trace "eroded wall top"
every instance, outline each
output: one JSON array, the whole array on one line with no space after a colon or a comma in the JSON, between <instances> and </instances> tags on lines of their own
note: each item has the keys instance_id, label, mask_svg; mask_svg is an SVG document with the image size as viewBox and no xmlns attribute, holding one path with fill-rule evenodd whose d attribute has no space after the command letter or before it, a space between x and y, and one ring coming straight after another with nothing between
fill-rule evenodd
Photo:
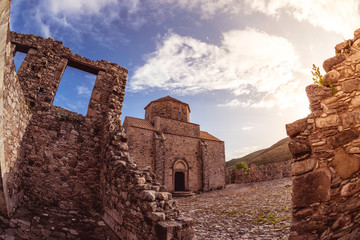
<instances>
[{"instance_id":1,"label":"eroded wall top","mask_svg":"<svg viewBox=\"0 0 360 240\"><path fill-rule=\"evenodd\" d=\"M336 55L324 62L323 67L327 73L323 78L324 86L310 85L306 89L310 104L311 112L308 117L295 122L286 126L287 132L291 138L289 146L293 156L292 172L293 176L293 213L290 239L360 239L360 207L359 203L360 181L360 140L359 136L360 126L360 28L354 32L354 39L348 40L336 45L335 50Z\"/></svg>"}]
</instances>

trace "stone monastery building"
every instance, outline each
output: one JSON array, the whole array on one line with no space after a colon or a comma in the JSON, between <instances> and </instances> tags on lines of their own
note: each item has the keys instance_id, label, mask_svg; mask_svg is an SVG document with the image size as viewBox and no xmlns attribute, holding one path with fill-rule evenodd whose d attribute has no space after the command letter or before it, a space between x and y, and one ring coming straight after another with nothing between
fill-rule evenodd
<instances>
[{"instance_id":1,"label":"stone monastery building","mask_svg":"<svg viewBox=\"0 0 360 240\"><path fill-rule=\"evenodd\" d=\"M150 102L145 108L145 119L126 117L123 126L127 134L128 139L129 153L135 163L140 167L150 166L157 176L157 178L164 186L167 191L205 191L222 187L225 185L225 159L224 142L206 132L200 130L200 125L189 122L190 109L189 105L169 96L167 96Z\"/></svg>"}]
</instances>

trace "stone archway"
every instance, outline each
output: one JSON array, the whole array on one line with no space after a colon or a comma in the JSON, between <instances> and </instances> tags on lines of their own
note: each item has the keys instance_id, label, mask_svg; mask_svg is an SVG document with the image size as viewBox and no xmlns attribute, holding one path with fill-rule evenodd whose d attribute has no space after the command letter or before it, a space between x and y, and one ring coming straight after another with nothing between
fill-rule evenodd
<instances>
[{"instance_id":1,"label":"stone archway","mask_svg":"<svg viewBox=\"0 0 360 240\"><path fill-rule=\"evenodd\" d=\"M188 165L185 160L180 159L175 162L173 166L173 187L174 191L187 191L188 189Z\"/></svg>"}]
</instances>

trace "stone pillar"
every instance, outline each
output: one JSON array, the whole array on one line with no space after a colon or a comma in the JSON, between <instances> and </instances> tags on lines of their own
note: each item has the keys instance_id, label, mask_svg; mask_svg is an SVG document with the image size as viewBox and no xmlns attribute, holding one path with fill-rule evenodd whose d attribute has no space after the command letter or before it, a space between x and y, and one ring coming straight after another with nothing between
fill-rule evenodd
<instances>
[{"instance_id":1,"label":"stone pillar","mask_svg":"<svg viewBox=\"0 0 360 240\"><path fill-rule=\"evenodd\" d=\"M4 83L6 76L6 70L9 64L6 60L8 58L9 50L9 28L10 6L10 0L2 0L0 3L0 57L0 170L1 174L0 181L0 214L4 215L8 215L7 205L8 199L7 194L5 190L6 189L5 182L3 178L6 168L5 164L6 158L5 154L4 129L4 124L5 120L4 113Z\"/></svg>"},{"instance_id":2,"label":"stone pillar","mask_svg":"<svg viewBox=\"0 0 360 240\"><path fill-rule=\"evenodd\" d=\"M200 152L200 156L202 164L202 177L203 191L209 191L209 180L210 182L209 175L209 170L208 172L209 167L209 163L207 153L207 144L204 140L200 140L199 142Z\"/></svg>"},{"instance_id":3,"label":"stone pillar","mask_svg":"<svg viewBox=\"0 0 360 240\"><path fill-rule=\"evenodd\" d=\"M162 132L156 132L154 133L155 151L155 164L154 171L156 175L157 180L163 185L165 186L165 175L164 177L165 171L165 138Z\"/></svg>"}]
</instances>

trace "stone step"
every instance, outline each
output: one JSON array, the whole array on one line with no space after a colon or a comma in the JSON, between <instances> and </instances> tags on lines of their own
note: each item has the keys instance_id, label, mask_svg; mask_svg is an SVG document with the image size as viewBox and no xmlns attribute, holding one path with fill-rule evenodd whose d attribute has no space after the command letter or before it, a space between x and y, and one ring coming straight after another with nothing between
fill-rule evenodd
<instances>
[{"instance_id":1,"label":"stone step","mask_svg":"<svg viewBox=\"0 0 360 240\"><path fill-rule=\"evenodd\" d=\"M173 191L175 192L171 192L173 197L186 197L193 196L196 194L190 191Z\"/></svg>"}]
</instances>

